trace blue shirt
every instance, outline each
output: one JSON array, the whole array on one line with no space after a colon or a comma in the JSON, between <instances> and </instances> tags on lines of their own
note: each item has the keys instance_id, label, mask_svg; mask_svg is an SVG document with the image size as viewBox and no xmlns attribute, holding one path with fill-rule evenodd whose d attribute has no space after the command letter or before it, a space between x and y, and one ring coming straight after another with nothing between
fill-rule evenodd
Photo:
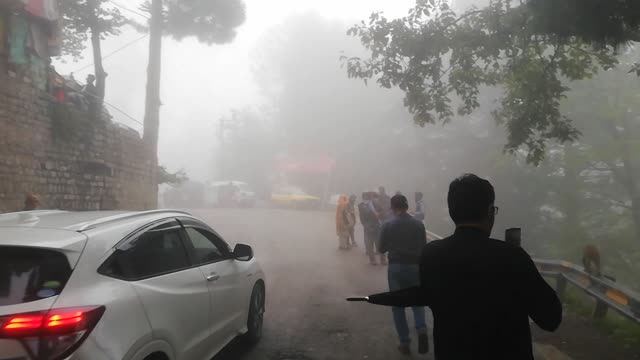
<instances>
[{"instance_id":1,"label":"blue shirt","mask_svg":"<svg viewBox=\"0 0 640 360\"><path fill-rule=\"evenodd\" d=\"M384 224L381 230L379 252L388 254L389 263L412 264L419 264L420 256L422 249L427 243L426 232L423 224L408 214L403 214L392 219Z\"/></svg>"}]
</instances>

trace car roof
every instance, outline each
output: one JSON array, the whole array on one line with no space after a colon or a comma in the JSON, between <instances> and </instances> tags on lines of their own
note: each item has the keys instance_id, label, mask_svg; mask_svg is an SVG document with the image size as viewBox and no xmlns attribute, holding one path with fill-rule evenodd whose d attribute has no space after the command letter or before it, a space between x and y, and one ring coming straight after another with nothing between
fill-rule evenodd
<instances>
[{"instance_id":1,"label":"car roof","mask_svg":"<svg viewBox=\"0 0 640 360\"><path fill-rule=\"evenodd\" d=\"M172 216L188 215L187 213L175 210L130 211L83 211L77 212L53 210L42 210L38 211L32 211L2 214L0 216L0 228L7 227L54 229L80 232L111 223L123 221L134 218L141 218L147 216L152 217L159 214L166 214Z\"/></svg>"},{"instance_id":2,"label":"car roof","mask_svg":"<svg viewBox=\"0 0 640 360\"><path fill-rule=\"evenodd\" d=\"M132 231L140 227L163 219L175 217L188 218L194 218L187 213L175 210L132 211L91 211L75 212L51 210L12 213L0 214L0 246L14 246L49 249L64 252L73 268L78 261L81 253L86 253L85 247L93 249L89 253L93 262L97 260L114 245ZM87 241L90 237L93 241Z\"/></svg>"}]
</instances>

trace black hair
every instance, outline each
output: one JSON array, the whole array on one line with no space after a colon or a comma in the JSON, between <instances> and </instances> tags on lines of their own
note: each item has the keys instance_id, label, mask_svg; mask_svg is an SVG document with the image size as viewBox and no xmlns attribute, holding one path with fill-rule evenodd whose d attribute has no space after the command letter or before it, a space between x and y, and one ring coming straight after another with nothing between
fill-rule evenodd
<instances>
[{"instance_id":1,"label":"black hair","mask_svg":"<svg viewBox=\"0 0 640 360\"><path fill-rule=\"evenodd\" d=\"M390 204L391 202L391 208L395 210L407 210L409 206L408 207L408 202L407 198L403 195L394 195L391 199Z\"/></svg>"},{"instance_id":2,"label":"black hair","mask_svg":"<svg viewBox=\"0 0 640 360\"><path fill-rule=\"evenodd\" d=\"M491 207L495 201L495 194L494 189L490 182L473 174L464 174L451 182L448 194L448 204L450 217L456 224L473 223L482 222L488 215Z\"/></svg>"}]
</instances>

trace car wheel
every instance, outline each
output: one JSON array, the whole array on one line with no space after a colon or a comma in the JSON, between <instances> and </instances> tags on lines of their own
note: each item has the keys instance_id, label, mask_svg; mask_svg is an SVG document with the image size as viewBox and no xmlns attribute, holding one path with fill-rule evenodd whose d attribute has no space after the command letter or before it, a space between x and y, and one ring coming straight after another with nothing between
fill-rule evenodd
<instances>
[{"instance_id":1,"label":"car wheel","mask_svg":"<svg viewBox=\"0 0 640 360\"><path fill-rule=\"evenodd\" d=\"M259 342L262 337L265 307L265 294L264 285L257 283L254 287L252 292L247 325L248 330L245 336L246 340L251 344L255 344Z\"/></svg>"}]
</instances>

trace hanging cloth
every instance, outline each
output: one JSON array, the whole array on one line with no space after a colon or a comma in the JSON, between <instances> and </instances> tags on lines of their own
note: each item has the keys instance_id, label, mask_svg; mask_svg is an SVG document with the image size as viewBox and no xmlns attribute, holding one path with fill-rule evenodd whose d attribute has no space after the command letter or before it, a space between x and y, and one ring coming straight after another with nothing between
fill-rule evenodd
<instances>
[{"instance_id":1,"label":"hanging cloth","mask_svg":"<svg viewBox=\"0 0 640 360\"><path fill-rule=\"evenodd\" d=\"M9 49L9 62L14 64L23 65L28 63L28 58L26 50L27 46L27 40L29 32L29 25L26 18L23 15L15 14L11 16L10 22Z\"/></svg>"},{"instance_id":2,"label":"hanging cloth","mask_svg":"<svg viewBox=\"0 0 640 360\"><path fill-rule=\"evenodd\" d=\"M6 19L4 15L0 13L0 54L4 54L6 50L6 46L7 44L6 40L7 36L7 28Z\"/></svg>"},{"instance_id":3,"label":"hanging cloth","mask_svg":"<svg viewBox=\"0 0 640 360\"><path fill-rule=\"evenodd\" d=\"M31 56L31 79L34 85L39 89L43 91L47 89L47 66L45 60L42 59L36 56Z\"/></svg>"},{"instance_id":4,"label":"hanging cloth","mask_svg":"<svg viewBox=\"0 0 640 360\"><path fill-rule=\"evenodd\" d=\"M25 10L30 14L37 17L43 18L45 17L44 0L28 0L28 1L25 7Z\"/></svg>"},{"instance_id":5,"label":"hanging cloth","mask_svg":"<svg viewBox=\"0 0 640 360\"><path fill-rule=\"evenodd\" d=\"M41 58L44 59L49 57L49 39L45 29L41 24L37 23L31 23L30 26L31 41L30 45L32 50Z\"/></svg>"}]
</instances>

